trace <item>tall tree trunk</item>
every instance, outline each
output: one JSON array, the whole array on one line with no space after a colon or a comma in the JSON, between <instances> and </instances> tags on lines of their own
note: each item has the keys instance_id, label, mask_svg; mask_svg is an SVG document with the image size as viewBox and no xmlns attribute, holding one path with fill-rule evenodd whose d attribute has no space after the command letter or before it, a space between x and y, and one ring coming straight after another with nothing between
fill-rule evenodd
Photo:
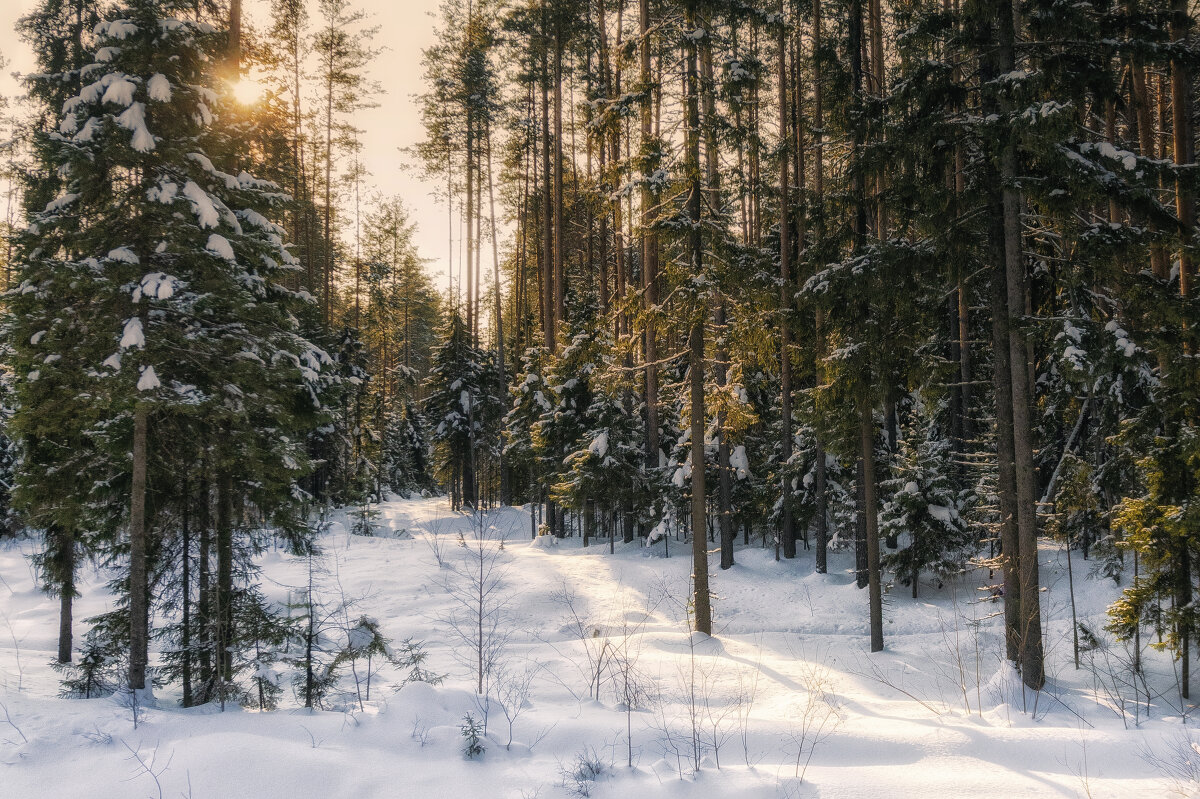
<instances>
[{"instance_id":1,"label":"tall tree trunk","mask_svg":"<svg viewBox=\"0 0 1200 799\"><path fill-rule=\"evenodd\" d=\"M132 467L129 534L130 539L129 606L130 628L130 641L128 678L130 690L143 690L146 686L146 676L148 660L148 582L146 505L147 473L148 404L139 401L135 406L132 448Z\"/></svg>"},{"instance_id":2,"label":"tall tree trunk","mask_svg":"<svg viewBox=\"0 0 1200 799\"><path fill-rule=\"evenodd\" d=\"M1137 54L1131 56L1130 65L1130 92L1136 125L1139 151L1143 157L1154 158L1158 155L1154 142L1154 124L1151 114L1151 101L1145 66ZM1160 279L1165 280L1169 277L1170 266L1166 251L1160 243L1151 244L1150 256L1151 268L1154 275ZM1136 19L1139 12L1137 0L1130 0L1127 4L1127 15L1131 20Z\"/></svg>"},{"instance_id":3,"label":"tall tree trunk","mask_svg":"<svg viewBox=\"0 0 1200 799\"><path fill-rule=\"evenodd\" d=\"M216 534L217 562L216 618L217 632L216 639L217 677L223 683L222 696L233 679L233 665L232 653L234 638L233 585L233 480L229 465L220 464L217 476L217 511Z\"/></svg>"},{"instance_id":4,"label":"tall tree trunk","mask_svg":"<svg viewBox=\"0 0 1200 799\"><path fill-rule=\"evenodd\" d=\"M75 532L73 528L59 528L58 535L60 542L60 562L59 567L60 577L59 592L60 606L57 662L61 664L72 663L73 643L73 601L76 595L76 553Z\"/></svg>"},{"instance_id":5,"label":"tall tree trunk","mask_svg":"<svg viewBox=\"0 0 1200 799\"><path fill-rule=\"evenodd\" d=\"M814 409L816 420L814 428L816 535L815 571L822 574L827 572L828 527L827 490L827 468L824 442L822 393L824 381L824 311L817 307L814 316L814 335L815 339L813 368L817 387L814 393ZM823 204L824 194L823 95L821 53L822 43L822 27L821 0L813 0L813 45L814 71L813 78L813 98L814 200L818 208ZM819 218L818 239L824 235L823 213Z\"/></svg>"},{"instance_id":6,"label":"tall tree trunk","mask_svg":"<svg viewBox=\"0 0 1200 799\"><path fill-rule=\"evenodd\" d=\"M1011 134L1005 141L1000 157L1004 238L1004 266L1009 316L1008 340L1012 390L1010 397L1012 408L1017 530L1019 545L1019 577L1021 588L1021 640L1020 663L1023 680L1028 687L1039 691L1045 681L1039 593L1038 545L1031 409L1030 361L1023 324L1012 324L1013 314L1026 309L1026 280L1020 214L1021 195L1016 185L1017 157L1015 140ZM1015 69L1013 10L1011 0L998 0L1000 74L1008 74Z\"/></svg>"},{"instance_id":7,"label":"tall tree trunk","mask_svg":"<svg viewBox=\"0 0 1200 799\"><path fill-rule=\"evenodd\" d=\"M785 23L783 0L778 0L777 12L780 17L777 36L778 60L778 96L780 153L779 170L780 199L779 224L780 254L780 297L781 433L780 471L781 475L781 527L780 536L784 558L794 558L796 554L796 538L792 507L792 493L791 480L787 475L793 447L792 413L791 322L792 309L791 246L789 236L790 232L788 132L787 67L787 28Z\"/></svg>"},{"instance_id":8,"label":"tall tree trunk","mask_svg":"<svg viewBox=\"0 0 1200 799\"><path fill-rule=\"evenodd\" d=\"M706 422L704 388L704 320L706 309L701 297L697 297L697 306L692 313L692 323L688 338L690 390L691 507L695 630L710 636L712 630L707 557L705 468L705 434ZM690 273L696 280L703 276L703 243L700 225L703 187L700 160L699 76L697 70L697 43L695 37L689 37L687 47L686 104L687 126L686 140L689 189L687 211L691 223L688 239ZM694 0L690 1L686 8L688 30L698 30Z\"/></svg>"},{"instance_id":9,"label":"tall tree trunk","mask_svg":"<svg viewBox=\"0 0 1200 799\"><path fill-rule=\"evenodd\" d=\"M476 172L473 161L474 139L474 123L473 104L468 104L466 116L466 148L465 152L466 184L465 212L466 232L466 328L473 344L477 344L474 333L475 329L475 285L474 278L475 246L476 242L474 233L475 215L474 211L475 177Z\"/></svg>"},{"instance_id":10,"label":"tall tree trunk","mask_svg":"<svg viewBox=\"0 0 1200 799\"><path fill-rule=\"evenodd\" d=\"M190 520L191 502L190 485L186 472L182 481L181 558L181 629L180 646L182 653L181 673L182 691L182 705L187 708L194 704L192 677L193 665L192 642L192 630L193 618L191 596L191 535Z\"/></svg>"},{"instance_id":11,"label":"tall tree trunk","mask_svg":"<svg viewBox=\"0 0 1200 799\"><path fill-rule=\"evenodd\" d=\"M556 24L554 40L554 180L554 319L556 323L565 321L565 293L563 209L564 198L563 183L563 137L562 114L563 105L562 90L562 65L564 46L562 35Z\"/></svg>"},{"instance_id":12,"label":"tall tree trunk","mask_svg":"<svg viewBox=\"0 0 1200 799\"><path fill-rule=\"evenodd\" d=\"M211 557L212 535L210 507L210 485L205 468L202 463L198 492L197 507L199 516L197 523L198 528L197 577L197 632L199 636L198 655L200 701L206 701L210 698L213 681L213 602L211 582Z\"/></svg>"},{"instance_id":13,"label":"tall tree trunk","mask_svg":"<svg viewBox=\"0 0 1200 799\"><path fill-rule=\"evenodd\" d=\"M996 227L1001 228L994 237L994 255L996 267L991 279L991 297L993 364L993 384L995 399L995 429L1000 538L1003 578L1006 658L1015 664L1019 663L1021 619L1021 592L1018 570L1020 548L1016 515L1016 493L1014 471L1011 370L1008 343L1009 318L1003 269L1003 251L1002 208L995 208Z\"/></svg>"},{"instance_id":14,"label":"tall tree trunk","mask_svg":"<svg viewBox=\"0 0 1200 799\"><path fill-rule=\"evenodd\" d=\"M542 245L542 289L543 339L545 348L553 353L556 349L554 268L554 242L555 238L553 200L553 185L550 164L550 140L548 88L550 79L548 67L548 36L546 10L543 4L542 17L541 111L543 199Z\"/></svg>"},{"instance_id":15,"label":"tall tree trunk","mask_svg":"<svg viewBox=\"0 0 1200 799\"><path fill-rule=\"evenodd\" d=\"M659 441L657 347L655 323L653 317L657 304L658 238L652 229L657 198L649 184L651 174L652 110L652 93L649 0L639 0L640 70L641 113L640 118L642 187L640 192L643 299L643 309L646 315L644 339L646 423L646 456L648 469L657 469L659 465Z\"/></svg>"},{"instance_id":16,"label":"tall tree trunk","mask_svg":"<svg viewBox=\"0 0 1200 799\"><path fill-rule=\"evenodd\" d=\"M231 78L235 80L239 77L241 56L242 0L229 0L229 31L227 55Z\"/></svg>"},{"instance_id":17,"label":"tall tree trunk","mask_svg":"<svg viewBox=\"0 0 1200 799\"><path fill-rule=\"evenodd\" d=\"M1192 123L1192 87L1188 63L1176 55L1171 59L1171 91L1173 158L1178 166L1188 167L1194 162L1194 135ZM1179 291L1185 302L1191 298L1195 267L1190 248L1193 244L1195 215L1194 201L1190 190L1180 177L1176 183L1176 210L1181 234ZM1176 54L1186 49L1192 21L1187 0L1171 0L1170 38L1177 44ZM1181 696L1185 699L1190 698L1190 642L1191 624L1187 617L1191 614L1184 613L1178 624L1179 648L1181 664L1180 681ZM1193 590L1188 541L1180 546L1176 599L1177 608L1189 608L1192 604ZM1186 354L1193 355L1190 338L1187 334L1188 324L1185 320L1183 347Z\"/></svg>"},{"instance_id":18,"label":"tall tree trunk","mask_svg":"<svg viewBox=\"0 0 1200 799\"><path fill-rule=\"evenodd\" d=\"M493 262L496 357L499 385L507 389L502 306L501 277L498 254L497 232L492 164L492 140L490 124L485 128L486 140L488 187ZM503 454L504 442L500 440L498 450L499 454L500 502L506 505L511 504L510 473Z\"/></svg>"},{"instance_id":19,"label":"tall tree trunk","mask_svg":"<svg viewBox=\"0 0 1200 799\"><path fill-rule=\"evenodd\" d=\"M860 450L857 462L857 534L855 550L858 588L869 587L874 577L871 568L871 531L878 523L872 520L869 506L874 493L873 442L866 443L867 432L860 429ZM848 47L851 61L853 117L852 152L860 158L865 141L864 121L862 117L864 77L863 58L863 13L862 0L852 0L849 12ZM864 171L860 165L854 170L853 189L854 216L853 231L853 250L856 255L863 252L867 230L866 188ZM870 378L870 362L860 367L864 372L859 385L859 404L860 428L865 428L871 423ZM863 316L870 310L863 299ZM875 603L870 603L873 617Z\"/></svg>"},{"instance_id":20,"label":"tall tree trunk","mask_svg":"<svg viewBox=\"0 0 1200 799\"><path fill-rule=\"evenodd\" d=\"M1186 61L1177 55L1171 59L1171 94L1173 154L1175 163L1180 166L1190 166L1194 160L1194 136L1192 128L1192 106L1190 70ZM1176 179L1176 211L1180 226L1183 245L1180 250L1180 294L1185 298L1190 296L1195 267L1191 252L1195 215L1194 201L1190 191L1183 179ZM1185 50L1192 22L1187 0L1171 0L1170 38L1179 45L1176 54Z\"/></svg>"},{"instance_id":21,"label":"tall tree trunk","mask_svg":"<svg viewBox=\"0 0 1200 799\"><path fill-rule=\"evenodd\" d=\"M703 108L704 166L707 203L711 212L723 218L720 180L712 38L707 34L698 44L701 75L700 89ZM734 549L735 533L732 506L732 478L730 461L731 455L724 408L717 413L718 461L717 520L720 534L721 570L734 566ZM717 386L723 388L727 385L729 356L726 342L728 334L725 301L718 296L713 306L714 321L719 342L714 367L714 375Z\"/></svg>"},{"instance_id":22,"label":"tall tree trunk","mask_svg":"<svg viewBox=\"0 0 1200 799\"><path fill-rule=\"evenodd\" d=\"M863 385L859 401L860 457L863 465L862 476L869 597L869 608L871 651L878 652L884 648L882 616L881 570L878 525L878 512L875 483L874 432L874 421L869 397L870 387Z\"/></svg>"}]
</instances>

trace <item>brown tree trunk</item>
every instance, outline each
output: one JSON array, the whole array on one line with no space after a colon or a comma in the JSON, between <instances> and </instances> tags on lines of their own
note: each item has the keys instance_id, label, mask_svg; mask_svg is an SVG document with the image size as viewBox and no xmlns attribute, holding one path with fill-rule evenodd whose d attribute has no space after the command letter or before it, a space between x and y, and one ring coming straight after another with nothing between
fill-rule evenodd
<instances>
[{"instance_id":1,"label":"brown tree trunk","mask_svg":"<svg viewBox=\"0 0 1200 799\"><path fill-rule=\"evenodd\" d=\"M490 210L491 238L493 263L496 352L499 385L506 389L507 385L504 343L501 285L501 277L498 254L497 230L492 163L491 129L489 124L485 129L485 142L487 157L488 190ZM503 455L504 443L501 439L498 448L498 465L500 481L500 502L506 505L511 503L510 480L509 470Z\"/></svg>"},{"instance_id":2,"label":"brown tree trunk","mask_svg":"<svg viewBox=\"0 0 1200 799\"><path fill-rule=\"evenodd\" d=\"M556 29L554 40L554 171L554 305L555 311L553 319L557 323L565 320L565 295L563 205L564 201L562 159L563 161L562 136L562 60L564 45L561 32Z\"/></svg>"},{"instance_id":3,"label":"brown tree trunk","mask_svg":"<svg viewBox=\"0 0 1200 799\"><path fill-rule=\"evenodd\" d=\"M134 426L132 446L132 465L129 532L130 542L129 603L130 633L129 668L128 675L130 690L143 690L146 686L146 675L148 660L148 579L147 544L148 532L146 520L148 405L139 401L134 408Z\"/></svg>"},{"instance_id":4,"label":"brown tree trunk","mask_svg":"<svg viewBox=\"0 0 1200 799\"><path fill-rule=\"evenodd\" d=\"M691 489L691 509L695 630L710 636L712 630L708 572L706 527L705 448L704 444L706 424L704 388L704 322L705 310L702 300L698 296L688 339L689 362ZM703 188L700 161L699 77L697 70L697 42L693 36L687 44L686 105L687 130L686 137L686 167L689 185L687 209L691 224L688 240L690 273L695 279L703 276L703 244L700 226ZM686 8L688 30L698 30L693 0Z\"/></svg>"},{"instance_id":5,"label":"brown tree trunk","mask_svg":"<svg viewBox=\"0 0 1200 799\"><path fill-rule=\"evenodd\" d=\"M791 246L789 236L790 229L789 186L787 65L787 28L783 23L784 9L783 0L778 1L777 12L781 18L777 35L778 63L777 89L778 95L780 154L779 171L780 196L779 227L780 249L780 297L781 433L781 523L780 538L783 556L790 559L796 556L796 538L792 510L791 481L787 474L793 444L792 419L791 321L792 309Z\"/></svg>"},{"instance_id":6,"label":"brown tree trunk","mask_svg":"<svg viewBox=\"0 0 1200 799\"><path fill-rule=\"evenodd\" d=\"M1011 135L1002 148L1000 160L1000 178L1003 218L1004 268L1009 317L1008 341L1012 393L1008 399L1012 407L1014 462L1014 477L1021 594L1020 617L1021 634L1020 663L1023 680L1030 689L1040 690L1045 681L1039 590L1038 545L1031 409L1032 396L1029 378L1030 359L1023 325L1013 324L1013 314L1026 309L1027 295L1020 213L1021 195L1016 185L1017 159L1015 139ZM1000 0L998 4L1000 73L1005 75L1015 69L1013 12L1011 0Z\"/></svg>"},{"instance_id":7,"label":"brown tree trunk","mask_svg":"<svg viewBox=\"0 0 1200 799\"><path fill-rule=\"evenodd\" d=\"M550 79L548 68L548 34L545 7L543 7L543 39L541 89L542 177L544 182L543 193L542 252L542 293L543 339L544 346L552 353L556 350L554 286L554 239L553 184L550 163L550 140L548 87Z\"/></svg>"},{"instance_id":8,"label":"brown tree trunk","mask_svg":"<svg viewBox=\"0 0 1200 799\"><path fill-rule=\"evenodd\" d=\"M60 568L62 580L59 589L60 606L57 662L61 664L72 663L73 643L73 601L76 594L76 555L75 532L72 528L59 529L61 560Z\"/></svg>"},{"instance_id":9,"label":"brown tree trunk","mask_svg":"<svg viewBox=\"0 0 1200 799\"><path fill-rule=\"evenodd\" d=\"M234 639L233 584L233 478L228 466L222 465L217 473L217 510L216 533L217 565L216 610L216 633L217 678L227 687L233 680L233 666L232 651Z\"/></svg>"},{"instance_id":10,"label":"brown tree trunk","mask_svg":"<svg viewBox=\"0 0 1200 799\"><path fill-rule=\"evenodd\" d=\"M816 538L815 569L817 573L827 573L828 528L826 455L824 444L822 387L824 382L823 360L825 351L823 330L824 326L824 311L817 307L814 316L814 334L815 340L813 368L817 386L814 396L814 407L816 422L814 426L816 517ZM824 199L823 128L823 103L822 68L819 62L814 65L813 86L813 126L814 176L813 187L816 202L819 208ZM822 27L821 0L813 0L813 26L812 30L814 59L818 59L822 43ZM818 237L823 235L823 227L816 232Z\"/></svg>"},{"instance_id":11,"label":"brown tree trunk","mask_svg":"<svg viewBox=\"0 0 1200 799\"><path fill-rule=\"evenodd\" d=\"M1142 157L1154 158L1158 155L1154 142L1154 122L1151 115L1151 101L1145 67L1136 55L1131 57L1130 68L1130 91L1138 137L1138 146ZM1164 280L1168 278L1170 268L1166 251L1159 242L1151 245L1150 258L1152 272L1157 277ZM1128 13L1130 19L1134 19L1138 11L1136 0L1129 0Z\"/></svg>"},{"instance_id":12,"label":"brown tree trunk","mask_svg":"<svg viewBox=\"0 0 1200 799\"><path fill-rule=\"evenodd\" d=\"M200 701L206 701L210 698L213 681L213 602L211 582L211 549L212 545L210 503L210 484L203 465L198 490L197 508L199 516L197 522L198 530L197 577L197 632L199 636L198 656Z\"/></svg>"},{"instance_id":13,"label":"brown tree trunk","mask_svg":"<svg viewBox=\"0 0 1200 799\"><path fill-rule=\"evenodd\" d=\"M875 482L874 423L869 395L869 386L862 386L862 395L859 400L860 456L862 464L863 508L864 513L869 597L869 608L871 651L878 652L884 648L882 617L881 571L878 526L878 512Z\"/></svg>"},{"instance_id":14,"label":"brown tree trunk","mask_svg":"<svg viewBox=\"0 0 1200 799\"><path fill-rule=\"evenodd\" d=\"M1171 61L1171 94L1173 154L1175 163L1180 166L1190 166L1194 160L1194 139L1191 116L1192 106L1190 72L1187 62L1175 56ZM1180 250L1180 294L1184 297L1190 297L1195 268L1191 252L1195 213L1194 201L1188 188L1182 179L1176 181L1176 209L1183 245ZM1192 24L1187 0L1171 0L1170 38L1182 49L1187 47L1186 42Z\"/></svg>"},{"instance_id":15,"label":"brown tree trunk","mask_svg":"<svg viewBox=\"0 0 1200 799\"><path fill-rule=\"evenodd\" d=\"M641 103L642 176L644 180L640 195L643 292L644 310L647 316L644 334L644 342L646 409L646 449L647 467L657 470L659 447L657 347L655 326L652 316L657 302L658 240L652 229L656 196L647 182L651 174L649 149L652 138L652 95L649 0L639 0L640 66L640 91L644 93Z\"/></svg>"},{"instance_id":16,"label":"brown tree trunk","mask_svg":"<svg viewBox=\"0 0 1200 799\"><path fill-rule=\"evenodd\" d=\"M1194 137L1191 118L1192 106L1190 70L1186 61L1175 56L1171 62L1171 94L1173 155L1175 163L1180 166L1190 166L1194 160ZM1186 300L1191 297L1195 266L1190 249L1193 243L1195 212L1193 196L1182 179L1176 179L1176 211L1179 222L1182 244L1180 251L1180 295ZM1192 22L1187 0L1171 0L1170 37L1182 51L1186 47ZM1191 626L1184 613L1176 631L1180 641L1180 687L1182 698L1190 698L1190 638ZM1176 598L1176 605L1181 608L1191 607L1193 590L1188 544L1185 542L1180 548ZM1191 353L1190 341L1185 337L1184 344L1185 352ZM1184 322L1184 332L1186 336L1188 324Z\"/></svg>"},{"instance_id":17,"label":"brown tree trunk","mask_svg":"<svg viewBox=\"0 0 1200 799\"><path fill-rule=\"evenodd\" d=\"M182 706L187 707L194 705L193 684L192 626L193 620L191 594L191 537L190 518L191 504L190 485L186 472L182 483L181 555L181 629L180 646L182 653L181 673L182 691Z\"/></svg>"}]
</instances>

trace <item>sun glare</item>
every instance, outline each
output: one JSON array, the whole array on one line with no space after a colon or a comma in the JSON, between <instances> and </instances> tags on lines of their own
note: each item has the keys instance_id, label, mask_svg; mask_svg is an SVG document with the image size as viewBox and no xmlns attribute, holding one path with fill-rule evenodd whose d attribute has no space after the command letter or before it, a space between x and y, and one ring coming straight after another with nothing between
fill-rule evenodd
<instances>
[{"instance_id":1,"label":"sun glare","mask_svg":"<svg viewBox=\"0 0 1200 799\"><path fill-rule=\"evenodd\" d=\"M244 77L232 85L232 93L237 102L244 105L252 105L258 102L261 98L263 94L263 86L257 81L248 77Z\"/></svg>"}]
</instances>

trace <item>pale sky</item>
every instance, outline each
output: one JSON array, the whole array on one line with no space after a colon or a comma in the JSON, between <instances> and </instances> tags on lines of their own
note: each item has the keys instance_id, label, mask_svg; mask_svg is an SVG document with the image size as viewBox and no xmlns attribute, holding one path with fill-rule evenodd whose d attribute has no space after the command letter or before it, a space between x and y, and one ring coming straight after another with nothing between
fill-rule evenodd
<instances>
[{"instance_id":1,"label":"pale sky","mask_svg":"<svg viewBox=\"0 0 1200 799\"><path fill-rule=\"evenodd\" d=\"M421 256L432 261L427 267L439 286L446 285L447 235L446 208L432 198L433 185L422 182L415 173L404 169L406 161L399 149L415 145L423 136L413 95L421 90L421 50L433 44L435 19L429 15L438 9L438 0L358 0L353 5L365 9L380 27L374 43L386 49L371 64L370 75L382 85L385 93L377 99L379 107L360 113L357 125L365 130L363 160L370 173L368 186L387 195L399 195L408 207L417 226L416 240ZM21 90L9 73L32 68L32 56L14 32L16 20L35 4L34 0L0 0L0 53L11 63L0 80L0 92L11 97ZM246 11L260 28L265 26L268 0L245 0ZM316 25L315 4L311 2L310 27Z\"/></svg>"}]
</instances>

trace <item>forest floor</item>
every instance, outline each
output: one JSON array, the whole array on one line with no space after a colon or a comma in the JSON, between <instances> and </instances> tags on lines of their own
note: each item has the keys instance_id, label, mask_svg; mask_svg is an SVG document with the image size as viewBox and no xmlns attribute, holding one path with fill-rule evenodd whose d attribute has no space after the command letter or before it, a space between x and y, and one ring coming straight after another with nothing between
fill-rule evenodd
<instances>
[{"instance_id":1,"label":"forest floor","mask_svg":"<svg viewBox=\"0 0 1200 799\"><path fill-rule=\"evenodd\" d=\"M573 539L531 541L528 512L507 508L487 515L481 523L490 544L459 547L459 534L471 541L480 519L452 513L441 497L384 502L375 537L349 536L347 516L337 514L323 538L316 592L329 611L332 641L342 624L364 614L377 618L386 637L423 641L430 671L447 676L441 684L401 683L404 672L388 665L373 677L369 701L348 671L326 711L297 708L289 669L281 710L264 712L209 706L183 710L172 687L134 714L119 698L59 699L57 675L48 665L56 648L57 601L36 589L26 541L0 548L0 798L135 797L210 799L233 797L368 797L546 799L569 796L764 799L768 797L1151 797L1199 795L1200 743L1175 689L1174 663L1147 649L1144 684L1130 680L1127 649L1115 643L1085 653L1077 671L1072 656L1071 603L1065 553L1044 541L1041 562L1049 682L1043 692L1025 694L1003 658L1002 608L983 569L941 586L923 580L918 599L898 583L885 594L885 652L868 653L867 592L854 587L852 552L831 552L829 574L815 574L810 551L782 563L759 544L738 548L735 568L713 571L714 638L688 633L687 610L691 558L682 541L648 547ZM495 646L495 700L487 709L475 698L474 651L453 631L470 617L482 562L486 586L484 638ZM1105 609L1121 589L1074 553L1075 602L1079 619L1093 631L1103 631ZM309 576L307 560L272 550L261 557L263 590L279 602L294 601ZM77 607L80 620L111 607L104 570L88 568ZM463 756L462 718L489 716L483 754L470 762ZM509 733L502 701L522 708Z\"/></svg>"}]
</instances>

